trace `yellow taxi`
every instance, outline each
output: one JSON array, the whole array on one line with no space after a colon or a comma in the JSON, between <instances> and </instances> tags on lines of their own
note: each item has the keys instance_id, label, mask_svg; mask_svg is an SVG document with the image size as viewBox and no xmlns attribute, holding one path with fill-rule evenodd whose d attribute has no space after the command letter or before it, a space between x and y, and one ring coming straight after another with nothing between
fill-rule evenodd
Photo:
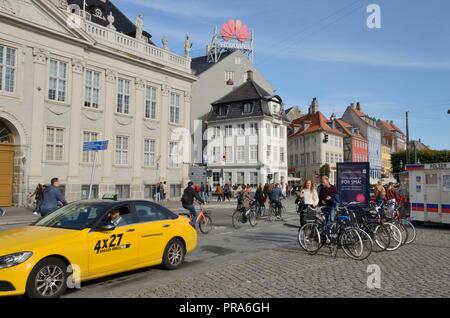
<instances>
[{"instance_id":1,"label":"yellow taxi","mask_svg":"<svg viewBox=\"0 0 450 318\"><path fill-rule=\"evenodd\" d=\"M26 295L35 298L53 298L61 296L69 288L77 287L81 282L126 271L163 264L168 269L177 269L184 261L185 255L197 247L197 232L191 225L188 218L179 216L168 209L152 202L135 200L125 201L113 201L99 200L75 202L61 208L30 226L0 231L0 296Z\"/></svg>"}]
</instances>

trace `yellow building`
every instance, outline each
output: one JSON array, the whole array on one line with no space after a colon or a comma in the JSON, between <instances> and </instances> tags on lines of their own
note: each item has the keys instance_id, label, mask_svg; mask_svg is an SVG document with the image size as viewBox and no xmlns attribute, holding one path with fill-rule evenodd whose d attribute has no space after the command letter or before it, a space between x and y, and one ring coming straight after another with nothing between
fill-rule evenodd
<instances>
[{"instance_id":1,"label":"yellow building","mask_svg":"<svg viewBox=\"0 0 450 318\"><path fill-rule=\"evenodd\" d=\"M381 145L382 157L382 167L383 175L386 177L390 177L392 173L391 153L391 147L388 145L383 144Z\"/></svg>"}]
</instances>

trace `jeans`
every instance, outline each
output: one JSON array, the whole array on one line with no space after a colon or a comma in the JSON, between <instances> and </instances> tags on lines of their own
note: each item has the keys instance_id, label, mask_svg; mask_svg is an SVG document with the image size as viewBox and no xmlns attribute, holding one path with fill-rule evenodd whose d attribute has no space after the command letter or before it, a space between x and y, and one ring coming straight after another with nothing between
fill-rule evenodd
<instances>
[{"instance_id":1,"label":"jeans","mask_svg":"<svg viewBox=\"0 0 450 318\"><path fill-rule=\"evenodd\" d=\"M336 209L332 205L331 207L327 206L328 207L323 208L323 210L322 210L325 215L325 220L327 225L328 225L332 224L335 220L336 213Z\"/></svg>"},{"instance_id":2,"label":"jeans","mask_svg":"<svg viewBox=\"0 0 450 318\"><path fill-rule=\"evenodd\" d=\"M187 205L182 207L185 208L183 209L189 210L190 216L191 214L193 224L195 225L196 223L196 217L197 219L196 211L195 207L192 205Z\"/></svg>"},{"instance_id":3,"label":"jeans","mask_svg":"<svg viewBox=\"0 0 450 318\"><path fill-rule=\"evenodd\" d=\"M207 202L207 196L206 192L201 192L201 194L200 194L203 201L206 202Z\"/></svg>"},{"instance_id":4,"label":"jeans","mask_svg":"<svg viewBox=\"0 0 450 318\"><path fill-rule=\"evenodd\" d=\"M156 201L160 201L161 199L161 193L157 192L159 193L156 193L155 198Z\"/></svg>"}]
</instances>

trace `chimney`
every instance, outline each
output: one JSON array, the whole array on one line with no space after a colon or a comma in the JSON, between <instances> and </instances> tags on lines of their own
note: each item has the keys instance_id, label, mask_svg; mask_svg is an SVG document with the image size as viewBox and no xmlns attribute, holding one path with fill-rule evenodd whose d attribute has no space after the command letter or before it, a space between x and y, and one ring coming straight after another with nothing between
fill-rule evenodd
<instances>
[{"instance_id":1,"label":"chimney","mask_svg":"<svg viewBox=\"0 0 450 318\"><path fill-rule=\"evenodd\" d=\"M319 109L319 106L318 101L316 97L314 97L310 106L309 110L309 114L312 114L310 115L317 113Z\"/></svg>"},{"instance_id":2,"label":"chimney","mask_svg":"<svg viewBox=\"0 0 450 318\"><path fill-rule=\"evenodd\" d=\"M361 111L361 107L360 102L357 102L356 107L357 110L360 111Z\"/></svg>"},{"instance_id":3,"label":"chimney","mask_svg":"<svg viewBox=\"0 0 450 318\"><path fill-rule=\"evenodd\" d=\"M253 71L249 70L248 72L247 70L247 81L250 82L248 81L253 81Z\"/></svg>"}]
</instances>

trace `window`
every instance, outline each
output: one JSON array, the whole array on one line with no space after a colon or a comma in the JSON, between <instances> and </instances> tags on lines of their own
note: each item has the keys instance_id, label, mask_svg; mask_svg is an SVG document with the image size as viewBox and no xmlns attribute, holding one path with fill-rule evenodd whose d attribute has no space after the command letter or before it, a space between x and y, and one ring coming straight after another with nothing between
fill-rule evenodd
<instances>
[{"instance_id":1,"label":"window","mask_svg":"<svg viewBox=\"0 0 450 318\"><path fill-rule=\"evenodd\" d=\"M335 158L333 153L330 153L330 160L331 158L330 163L333 164L335 162L334 159Z\"/></svg>"},{"instance_id":2,"label":"window","mask_svg":"<svg viewBox=\"0 0 450 318\"><path fill-rule=\"evenodd\" d=\"M225 74L225 80L226 82L232 80L230 81L234 81L234 75L235 75L234 71L226 71Z\"/></svg>"},{"instance_id":3,"label":"window","mask_svg":"<svg viewBox=\"0 0 450 318\"><path fill-rule=\"evenodd\" d=\"M339 158L338 154L335 154L335 162L338 163L339 162Z\"/></svg>"},{"instance_id":4,"label":"window","mask_svg":"<svg viewBox=\"0 0 450 318\"><path fill-rule=\"evenodd\" d=\"M245 135L245 124L239 124L237 125L238 135L241 136Z\"/></svg>"},{"instance_id":5,"label":"window","mask_svg":"<svg viewBox=\"0 0 450 318\"><path fill-rule=\"evenodd\" d=\"M51 59L50 61L49 84L48 95L48 99L63 102L66 100L66 93L67 71L67 63Z\"/></svg>"},{"instance_id":6,"label":"window","mask_svg":"<svg viewBox=\"0 0 450 318\"><path fill-rule=\"evenodd\" d=\"M225 137L229 137L232 136L233 132L233 128L232 125L226 125L225 128Z\"/></svg>"},{"instance_id":7,"label":"window","mask_svg":"<svg viewBox=\"0 0 450 318\"><path fill-rule=\"evenodd\" d=\"M242 63L242 58L240 57L235 57L235 64L237 65L241 65Z\"/></svg>"},{"instance_id":8,"label":"window","mask_svg":"<svg viewBox=\"0 0 450 318\"><path fill-rule=\"evenodd\" d=\"M295 165L299 165L299 155L297 154L295 154Z\"/></svg>"},{"instance_id":9,"label":"window","mask_svg":"<svg viewBox=\"0 0 450 318\"><path fill-rule=\"evenodd\" d=\"M238 172L237 175L237 183L240 184L244 184L245 182L245 173L243 172Z\"/></svg>"},{"instance_id":10,"label":"window","mask_svg":"<svg viewBox=\"0 0 450 318\"><path fill-rule=\"evenodd\" d=\"M267 145L266 152L266 159L270 161L271 159L271 146L269 145Z\"/></svg>"},{"instance_id":11,"label":"window","mask_svg":"<svg viewBox=\"0 0 450 318\"><path fill-rule=\"evenodd\" d=\"M278 151L278 147L276 146L274 146L273 151L273 160L274 162L278 162L279 158L278 155L279 157Z\"/></svg>"},{"instance_id":12,"label":"window","mask_svg":"<svg viewBox=\"0 0 450 318\"><path fill-rule=\"evenodd\" d=\"M257 187L259 182L258 174L257 172L254 172L250 173L250 185L253 187Z\"/></svg>"},{"instance_id":13,"label":"window","mask_svg":"<svg viewBox=\"0 0 450 318\"><path fill-rule=\"evenodd\" d=\"M243 146L238 146L237 149L237 160L240 161L245 161L245 147Z\"/></svg>"},{"instance_id":14,"label":"window","mask_svg":"<svg viewBox=\"0 0 450 318\"><path fill-rule=\"evenodd\" d=\"M282 147L280 149L280 161L281 163L285 163L285 149L286 148Z\"/></svg>"},{"instance_id":15,"label":"window","mask_svg":"<svg viewBox=\"0 0 450 318\"><path fill-rule=\"evenodd\" d=\"M294 155L290 155L289 158L289 166L293 166L294 164Z\"/></svg>"},{"instance_id":16,"label":"window","mask_svg":"<svg viewBox=\"0 0 450 318\"><path fill-rule=\"evenodd\" d=\"M226 146L225 149L225 161L228 162L232 162L233 160L233 154L232 147L230 146Z\"/></svg>"},{"instance_id":17,"label":"window","mask_svg":"<svg viewBox=\"0 0 450 318\"><path fill-rule=\"evenodd\" d=\"M229 106L220 106L218 109L218 116L227 116L229 110Z\"/></svg>"},{"instance_id":18,"label":"window","mask_svg":"<svg viewBox=\"0 0 450 318\"><path fill-rule=\"evenodd\" d=\"M330 153L328 152L326 152L326 163L328 163L329 165L330 161Z\"/></svg>"},{"instance_id":19,"label":"window","mask_svg":"<svg viewBox=\"0 0 450 318\"><path fill-rule=\"evenodd\" d=\"M281 139L285 139L286 135L285 127L280 127L280 137Z\"/></svg>"},{"instance_id":20,"label":"window","mask_svg":"<svg viewBox=\"0 0 450 318\"><path fill-rule=\"evenodd\" d=\"M85 97L84 106L87 107L98 109L99 107L99 103L100 81L100 72L95 71L91 70L86 70L85 75Z\"/></svg>"},{"instance_id":21,"label":"window","mask_svg":"<svg viewBox=\"0 0 450 318\"><path fill-rule=\"evenodd\" d=\"M270 123L267 123L266 126L266 134L269 138L271 135L271 127Z\"/></svg>"},{"instance_id":22,"label":"window","mask_svg":"<svg viewBox=\"0 0 450 318\"><path fill-rule=\"evenodd\" d=\"M250 126L250 134L253 135L257 135L258 133L258 123L251 123Z\"/></svg>"},{"instance_id":23,"label":"window","mask_svg":"<svg viewBox=\"0 0 450 318\"><path fill-rule=\"evenodd\" d=\"M156 199L156 194L157 186L153 184L145 184L144 187L144 199Z\"/></svg>"},{"instance_id":24,"label":"window","mask_svg":"<svg viewBox=\"0 0 450 318\"><path fill-rule=\"evenodd\" d=\"M339 157L339 162L343 162L343 155L340 154Z\"/></svg>"},{"instance_id":25,"label":"window","mask_svg":"<svg viewBox=\"0 0 450 318\"><path fill-rule=\"evenodd\" d=\"M16 49L4 46L0 46L0 91L11 92L15 92L16 72Z\"/></svg>"},{"instance_id":26,"label":"window","mask_svg":"<svg viewBox=\"0 0 450 318\"><path fill-rule=\"evenodd\" d=\"M305 165L305 155L303 154L301 154L300 159L300 163L301 165Z\"/></svg>"},{"instance_id":27,"label":"window","mask_svg":"<svg viewBox=\"0 0 450 318\"><path fill-rule=\"evenodd\" d=\"M129 137L125 136L116 136L115 153L115 164L118 165L128 165L128 161L129 143Z\"/></svg>"},{"instance_id":28,"label":"window","mask_svg":"<svg viewBox=\"0 0 450 318\"><path fill-rule=\"evenodd\" d=\"M171 184L170 187L170 197L173 198L181 197L181 185L179 184Z\"/></svg>"},{"instance_id":29,"label":"window","mask_svg":"<svg viewBox=\"0 0 450 318\"><path fill-rule=\"evenodd\" d=\"M175 219L177 216L166 208L162 206L151 203L139 203L135 205L135 209L137 214L139 224L140 223L144 223L149 222L166 220Z\"/></svg>"},{"instance_id":30,"label":"window","mask_svg":"<svg viewBox=\"0 0 450 318\"><path fill-rule=\"evenodd\" d=\"M306 163L308 166L311 162L310 161L310 153L306 153Z\"/></svg>"},{"instance_id":31,"label":"window","mask_svg":"<svg viewBox=\"0 0 450 318\"><path fill-rule=\"evenodd\" d=\"M175 93L171 93L170 98L170 122L173 123L177 124L180 123L180 105L181 97L180 95Z\"/></svg>"},{"instance_id":32,"label":"window","mask_svg":"<svg viewBox=\"0 0 450 318\"><path fill-rule=\"evenodd\" d=\"M314 164L318 163L317 158L317 154L316 152L312 152L312 163Z\"/></svg>"},{"instance_id":33,"label":"window","mask_svg":"<svg viewBox=\"0 0 450 318\"><path fill-rule=\"evenodd\" d=\"M84 131L83 134L83 142L87 142L100 140L99 139L99 134L96 132ZM95 154L94 152L90 152L84 151L83 154L82 162L87 163L92 163L94 160Z\"/></svg>"},{"instance_id":34,"label":"window","mask_svg":"<svg viewBox=\"0 0 450 318\"><path fill-rule=\"evenodd\" d=\"M213 127L213 132L212 139L214 139L220 137L221 133L220 135L220 127Z\"/></svg>"},{"instance_id":35,"label":"window","mask_svg":"<svg viewBox=\"0 0 450 318\"><path fill-rule=\"evenodd\" d=\"M130 185L116 185L115 190L116 194L118 199L129 199L130 197Z\"/></svg>"},{"instance_id":36,"label":"window","mask_svg":"<svg viewBox=\"0 0 450 318\"><path fill-rule=\"evenodd\" d=\"M84 200L88 200L89 198L90 185L82 185L81 192L81 199ZM99 195L98 189L99 189L98 185L92 185L92 190L91 199L98 199L98 193Z\"/></svg>"},{"instance_id":37,"label":"window","mask_svg":"<svg viewBox=\"0 0 450 318\"><path fill-rule=\"evenodd\" d=\"M256 145L251 145L250 148L250 160L253 161L257 161L258 159L258 146Z\"/></svg>"},{"instance_id":38,"label":"window","mask_svg":"<svg viewBox=\"0 0 450 318\"><path fill-rule=\"evenodd\" d=\"M335 146L338 147L339 147L339 137L336 136L335 139Z\"/></svg>"},{"instance_id":39,"label":"window","mask_svg":"<svg viewBox=\"0 0 450 318\"><path fill-rule=\"evenodd\" d=\"M278 137L279 127L278 125L274 125L273 130L273 135L274 137Z\"/></svg>"},{"instance_id":40,"label":"window","mask_svg":"<svg viewBox=\"0 0 450 318\"><path fill-rule=\"evenodd\" d=\"M169 168L178 168L180 164L179 159L179 143L177 142L169 142Z\"/></svg>"},{"instance_id":41,"label":"window","mask_svg":"<svg viewBox=\"0 0 450 318\"><path fill-rule=\"evenodd\" d=\"M216 185L220 184L220 173L218 172L213 172L213 182L214 186L218 186Z\"/></svg>"},{"instance_id":42,"label":"window","mask_svg":"<svg viewBox=\"0 0 450 318\"><path fill-rule=\"evenodd\" d=\"M244 105L243 112L244 114L248 114L253 112L253 108L252 104L248 103L245 103Z\"/></svg>"},{"instance_id":43,"label":"window","mask_svg":"<svg viewBox=\"0 0 450 318\"><path fill-rule=\"evenodd\" d=\"M155 166L156 148L156 141L151 139L144 139L144 166L146 167L150 167Z\"/></svg>"},{"instance_id":44,"label":"window","mask_svg":"<svg viewBox=\"0 0 450 318\"><path fill-rule=\"evenodd\" d=\"M219 159L220 153L220 147L213 147L212 152L212 157L213 163L214 161L216 163L220 161L220 157Z\"/></svg>"},{"instance_id":45,"label":"window","mask_svg":"<svg viewBox=\"0 0 450 318\"><path fill-rule=\"evenodd\" d=\"M157 104L156 99L156 95L157 89L154 87L148 86L146 87L145 112L145 118L150 119L156 119L156 106Z\"/></svg>"},{"instance_id":46,"label":"window","mask_svg":"<svg viewBox=\"0 0 450 318\"><path fill-rule=\"evenodd\" d=\"M128 114L129 112L130 96L130 86L131 82L129 80L123 79L118 79L118 88L117 101L117 105L116 112L119 113Z\"/></svg>"},{"instance_id":47,"label":"window","mask_svg":"<svg viewBox=\"0 0 450 318\"><path fill-rule=\"evenodd\" d=\"M64 141L64 129L60 128L48 127L47 130L46 156L46 160L55 161L63 161Z\"/></svg>"}]
</instances>

